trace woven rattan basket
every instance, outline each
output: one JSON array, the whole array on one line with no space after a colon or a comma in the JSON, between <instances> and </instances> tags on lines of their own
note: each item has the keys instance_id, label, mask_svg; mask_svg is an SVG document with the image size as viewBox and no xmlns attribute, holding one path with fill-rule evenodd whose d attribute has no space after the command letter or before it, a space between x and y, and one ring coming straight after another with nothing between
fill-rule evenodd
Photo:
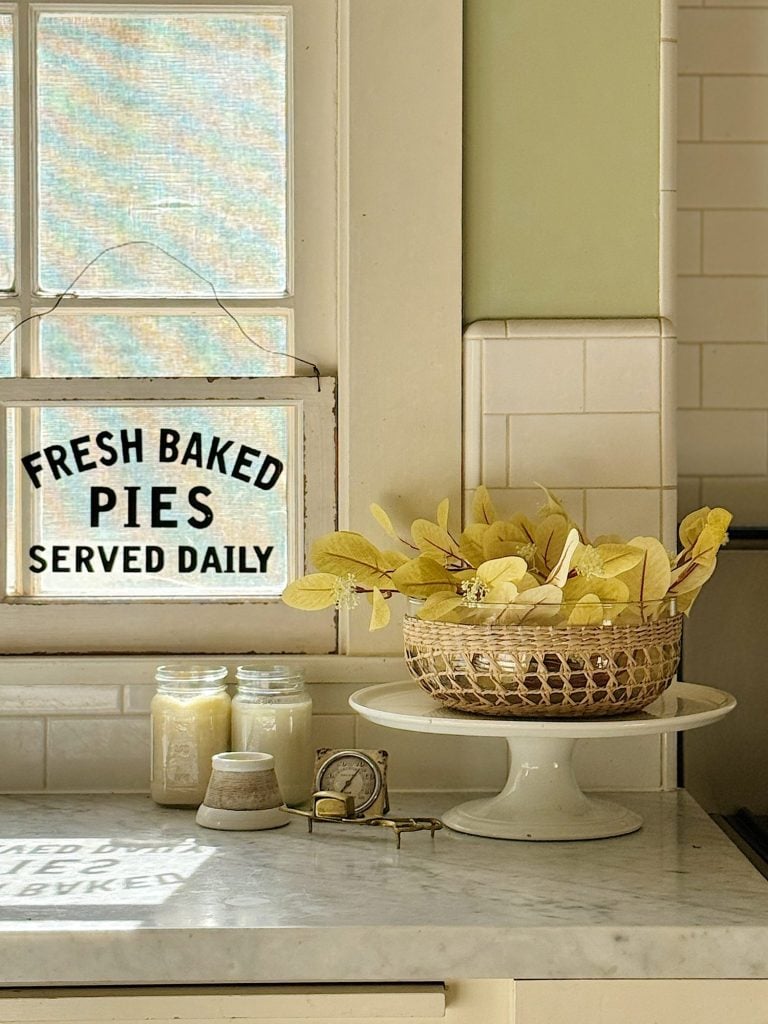
<instances>
[{"instance_id":1,"label":"woven rattan basket","mask_svg":"<svg viewBox=\"0 0 768 1024\"><path fill-rule=\"evenodd\" d=\"M421 620L408 614L404 620L405 658L411 675L433 698L452 709L483 715L518 717L578 717L620 714L641 709L657 698L669 685L679 662L682 615L673 615L654 621L628 625L581 626L461 624Z\"/></svg>"}]
</instances>

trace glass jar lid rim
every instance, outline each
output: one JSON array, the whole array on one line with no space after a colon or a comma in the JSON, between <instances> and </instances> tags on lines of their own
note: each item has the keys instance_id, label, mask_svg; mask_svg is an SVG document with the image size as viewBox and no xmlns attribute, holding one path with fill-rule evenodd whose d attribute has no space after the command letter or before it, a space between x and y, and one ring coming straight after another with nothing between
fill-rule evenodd
<instances>
[{"instance_id":1,"label":"glass jar lid rim","mask_svg":"<svg viewBox=\"0 0 768 1024\"><path fill-rule=\"evenodd\" d=\"M254 663L237 667L237 681L239 686L247 690L253 690L276 693L280 692L285 693L298 691L303 689L305 680L303 671L286 665L266 663Z\"/></svg>"},{"instance_id":2,"label":"glass jar lid rim","mask_svg":"<svg viewBox=\"0 0 768 1024\"><path fill-rule=\"evenodd\" d=\"M223 683L228 673L226 666L198 663L167 663L157 667L155 674L156 681L161 682L183 684L201 682L214 684Z\"/></svg>"}]
</instances>

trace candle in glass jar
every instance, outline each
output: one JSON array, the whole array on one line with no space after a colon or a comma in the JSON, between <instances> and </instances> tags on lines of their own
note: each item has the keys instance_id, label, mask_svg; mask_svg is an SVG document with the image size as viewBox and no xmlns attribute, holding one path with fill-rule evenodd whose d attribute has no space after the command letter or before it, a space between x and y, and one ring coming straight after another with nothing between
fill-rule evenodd
<instances>
[{"instance_id":1,"label":"candle in glass jar","mask_svg":"<svg viewBox=\"0 0 768 1024\"><path fill-rule=\"evenodd\" d=\"M151 798L159 804L178 806L197 806L203 802L210 776L213 755L229 750L231 702L226 689L226 668L218 666L184 665L162 665L155 673L158 687L151 706L152 729Z\"/></svg>"},{"instance_id":2,"label":"candle in glass jar","mask_svg":"<svg viewBox=\"0 0 768 1024\"><path fill-rule=\"evenodd\" d=\"M313 757L312 730L312 701L304 686L303 674L299 671L280 665L239 666L237 671L238 691L232 703L232 743L237 750L261 752L273 755L278 784L284 802L290 806L297 806L308 800L312 791Z\"/></svg>"}]
</instances>

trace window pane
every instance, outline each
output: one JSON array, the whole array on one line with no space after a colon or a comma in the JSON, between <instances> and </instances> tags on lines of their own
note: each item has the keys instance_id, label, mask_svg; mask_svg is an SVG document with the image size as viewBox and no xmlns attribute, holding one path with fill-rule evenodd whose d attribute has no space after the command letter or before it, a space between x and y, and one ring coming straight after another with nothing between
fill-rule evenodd
<instances>
[{"instance_id":1,"label":"window pane","mask_svg":"<svg viewBox=\"0 0 768 1024\"><path fill-rule=\"evenodd\" d=\"M40 375L45 376L107 377L172 376L261 376L292 375L295 363L282 355L269 354L243 336L231 319L223 315L68 314L55 313L40 320ZM284 353L287 349L288 317L280 314L247 315L237 312L237 318L250 338L272 353Z\"/></svg>"},{"instance_id":2,"label":"window pane","mask_svg":"<svg viewBox=\"0 0 768 1024\"><path fill-rule=\"evenodd\" d=\"M0 17L0 289L10 289L14 283L15 208L14 195L14 125L13 54L13 23L10 15L3 13Z\"/></svg>"},{"instance_id":3,"label":"window pane","mask_svg":"<svg viewBox=\"0 0 768 1024\"><path fill-rule=\"evenodd\" d=\"M291 406L240 406L140 408L44 408L37 412L40 439L34 450L52 449L56 470L45 455L30 463L40 488L34 488L27 472L21 471L22 492L36 533L21 551L23 593L44 596L82 596L183 598L236 595L260 598L280 596L293 568L291 533L295 527L288 510L297 499L292 482L296 409ZM74 447L79 447L81 468L77 464Z\"/></svg>"},{"instance_id":4,"label":"window pane","mask_svg":"<svg viewBox=\"0 0 768 1024\"><path fill-rule=\"evenodd\" d=\"M39 15L37 31L38 85L40 285L46 291L61 291L102 248L136 239L157 243L210 279L223 295L283 295L287 287L287 14L129 14L47 13ZM145 248L132 247L103 257L78 285L80 295L210 295L205 285L166 257Z\"/></svg>"},{"instance_id":5,"label":"window pane","mask_svg":"<svg viewBox=\"0 0 768 1024\"><path fill-rule=\"evenodd\" d=\"M15 356L17 333L11 334L9 338L5 336L13 329L17 321L15 316L8 314L0 314L0 340L5 339L0 346L0 377L15 377Z\"/></svg>"}]
</instances>

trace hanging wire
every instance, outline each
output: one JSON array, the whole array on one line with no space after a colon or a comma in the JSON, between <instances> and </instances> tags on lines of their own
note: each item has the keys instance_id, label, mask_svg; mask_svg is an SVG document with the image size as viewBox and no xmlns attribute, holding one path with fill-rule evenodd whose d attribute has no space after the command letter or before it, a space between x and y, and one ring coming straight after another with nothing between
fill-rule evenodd
<instances>
[{"instance_id":1,"label":"hanging wire","mask_svg":"<svg viewBox=\"0 0 768 1024\"><path fill-rule=\"evenodd\" d=\"M251 343L266 354L281 356L310 367L317 381L318 393L321 389L321 377L319 367L312 362L292 354L266 348L247 333L241 323L231 310L222 302L213 283L190 265L161 246L153 242L144 240L132 240L105 247L84 266L66 289L58 294L53 304L47 309L39 313L32 314L19 321L0 341L0 347L22 326L30 321L43 318L56 310L66 296L73 294L73 290L78 282L93 265L106 254L132 246L144 246L160 252L191 273L210 288L217 306L232 320L242 335Z\"/></svg>"}]
</instances>

